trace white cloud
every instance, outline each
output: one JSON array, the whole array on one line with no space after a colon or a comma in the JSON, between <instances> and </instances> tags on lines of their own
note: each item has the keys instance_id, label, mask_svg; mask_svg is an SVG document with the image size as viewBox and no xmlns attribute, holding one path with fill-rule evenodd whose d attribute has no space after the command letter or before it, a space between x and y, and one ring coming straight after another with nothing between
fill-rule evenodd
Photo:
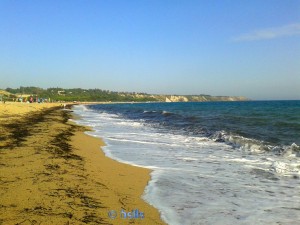
<instances>
[{"instance_id":1,"label":"white cloud","mask_svg":"<svg viewBox=\"0 0 300 225\"><path fill-rule=\"evenodd\" d=\"M271 28L269 28L258 30L235 37L232 40L237 42L242 41L255 41L262 40L280 38L280 37L295 36L300 35L300 23L293 23L295 24L291 24L279 27Z\"/></svg>"}]
</instances>

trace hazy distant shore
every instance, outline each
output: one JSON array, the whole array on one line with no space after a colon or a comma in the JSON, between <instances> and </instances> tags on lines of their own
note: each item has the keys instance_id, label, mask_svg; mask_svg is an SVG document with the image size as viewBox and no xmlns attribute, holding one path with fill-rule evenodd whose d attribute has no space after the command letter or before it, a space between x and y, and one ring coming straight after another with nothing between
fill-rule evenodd
<instances>
[{"instance_id":1,"label":"hazy distant shore","mask_svg":"<svg viewBox=\"0 0 300 225\"><path fill-rule=\"evenodd\" d=\"M18 101L25 102L29 101L40 102L98 102L121 102L119 103L128 102L198 102L221 101L249 101L250 99L246 97L240 96L213 96L204 94L198 95L180 95L172 94L174 95L162 94L152 94L132 92L116 92L98 89L87 89L75 88L71 89L55 88L50 88L44 89L36 87L21 87L14 89L10 88L0 91L0 97L2 96L4 99L12 101Z\"/></svg>"}]
</instances>

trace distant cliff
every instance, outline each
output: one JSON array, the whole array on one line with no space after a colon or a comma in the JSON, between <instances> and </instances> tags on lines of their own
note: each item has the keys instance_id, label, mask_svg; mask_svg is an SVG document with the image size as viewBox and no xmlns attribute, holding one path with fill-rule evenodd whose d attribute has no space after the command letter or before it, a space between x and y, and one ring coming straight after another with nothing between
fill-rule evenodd
<instances>
[{"instance_id":1,"label":"distant cliff","mask_svg":"<svg viewBox=\"0 0 300 225\"><path fill-rule=\"evenodd\" d=\"M219 96L201 95L154 95L153 97L157 99L158 99L158 101L177 102L198 102L217 101L249 101L250 99L240 96L235 97L231 96Z\"/></svg>"}]
</instances>

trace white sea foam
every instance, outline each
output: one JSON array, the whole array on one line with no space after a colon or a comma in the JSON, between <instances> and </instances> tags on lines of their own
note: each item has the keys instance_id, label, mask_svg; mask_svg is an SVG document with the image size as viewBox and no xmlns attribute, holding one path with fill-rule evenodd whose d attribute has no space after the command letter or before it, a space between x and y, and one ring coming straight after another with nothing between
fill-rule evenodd
<instances>
[{"instance_id":1,"label":"white sea foam","mask_svg":"<svg viewBox=\"0 0 300 225\"><path fill-rule=\"evenodd\" d=\"M277 156L268 152L259 152L259 154L251 154L259 147L252 145L249 149L235 148L225 143L219 143L207 138L189 136L169 133L140 123L127 120L115 115L93 111L77 105L73 110L82 117L77 123L85 125L92 125L95 131L87 133L104 138L107 146L103 149L106 155L123 162L152 169L151 180L146 188L143 198L158 209L166 222L173 225L182 224L188 225L199 224L294 224L300 220L300 179L295 179L299 174L300 165L299 157L287 157ZM293 146L290 152L295 153L298 147Z\"/></svg>"}]
</instances>

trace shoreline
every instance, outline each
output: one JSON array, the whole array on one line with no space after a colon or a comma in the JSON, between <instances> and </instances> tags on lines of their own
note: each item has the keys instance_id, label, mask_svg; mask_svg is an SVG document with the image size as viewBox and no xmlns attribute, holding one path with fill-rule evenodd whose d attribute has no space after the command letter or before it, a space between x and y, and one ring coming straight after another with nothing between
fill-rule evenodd
<instances>
[{"instance_id":1,"label":"shoreline","mask_svg":"<svg viewBox=\"0 0 300 225\"><path fill-rule=\"evenodd\" d=\"M1 136L0 155L1 159L0 170L1 177L0 184L1 201L0 206L0 224L130 224L164 224L157 209L145 202L142 198L145 188L150 179L150 170L121 163L105 156L100 147L104 145L102 140L84 133L88 128L76 125L68 120L72 117L70 110L60 110L60 105L32 104L14 104L17 108L11 107L5 104L0 107L0 127ZM144 218L127 218L119 218L123 212L129 213L137 209L140 217L142 212ZM116 219L110 219L107 213L111 210L115 210L118 214ZM136 210L133 214L137 215Z\"/></svg>"},{"instance_id":2,"label":"shoreline","mask_svg":"<svg viewBox=\"0 0 300 225\"><path fill-rule=\"evenodd\" d=\"M80 150L75 151L75 153L87 159L90 165L87 169L91 176L98 181L102 180L102 184L109 183L114 188L110 189L106 189L108 198L103 199L104 204L111 205L111 207L108 211L113 210L117 212L117 218L112 221L118 224L127 224L130 222L136 224L166 224L160 217L159 211L141 198L147 185L151 178L150 176L151 170L146 168L136 166L117 161L117 160L107 157L100 146L105 146L104 141L100 138L92 136L83 132L77 132L73 137L74 146ZM143 213L144 218L137 218L129 220L124 218L120 218L120 211L132 212L138 208L139 213ZM89 143L89 147L88 151L79 151L85 149L87 150L85 142ZM88 126L86 131L93 131ZM104 212L104 217L108 217L107 212ZM101 176L108 173L109 177ZM97 164L101 162L101 166Z\"/></svg>"}]
</instances>

